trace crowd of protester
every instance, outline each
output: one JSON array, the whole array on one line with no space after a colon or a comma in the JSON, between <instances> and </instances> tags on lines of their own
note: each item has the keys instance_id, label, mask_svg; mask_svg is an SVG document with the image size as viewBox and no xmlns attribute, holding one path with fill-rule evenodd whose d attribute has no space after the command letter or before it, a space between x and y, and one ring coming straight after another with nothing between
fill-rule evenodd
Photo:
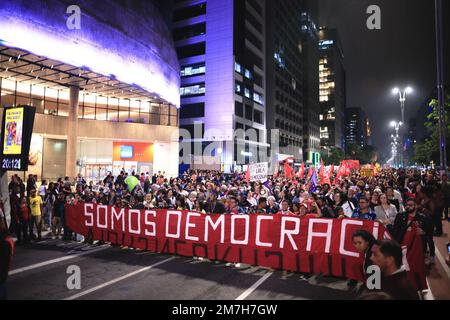
<instances>
[{"instance_id":1,"label":"crowd of protester","mask_svg":"<svg viewBox=\"0 0 450 320\"><path fill-rule=\"evenodd\" d=\"M423 240L427 264L434 264L435 254L433 237L443 235L443 218L448 221L448 211L450 195L450 185L446 175L440 176L434 171L423 171L412 169L384 169L375 176L365 177L357 170L333 184L316 185L306 178L285 178L281 172L277 177L270 176L266 182L248 182L244 173L225 174L221 172L191 170L175 178L168 178L161 172L152 175L121 172L117 177L110 173L101 181L88 183L80 174L74 180L66 177L53 182L42 181L38 187L37 177L30 174L25 184L19 176L13 176L9 185L11 213L10 233L16 236L18 245L42 239L42 231L49 231L53 237L68 241L84 239L72 233L65 223L65 204L84 202L96 203L124 208L143 209L155 208L198 211L203 213L232 214L278 214L332 218L336 219L351 218L379 221L390 231L397 243L401 243L410 225L415 224ZM365 268L374 261L377 252L379 258L387 254L393 264L386 268L393 272L400 268L398 261L398 244L379 242L363 232L353 236L355 247L366 255ZM131 175L139 182L131 188L129 182Z\"/></svg>"}]
</instances>

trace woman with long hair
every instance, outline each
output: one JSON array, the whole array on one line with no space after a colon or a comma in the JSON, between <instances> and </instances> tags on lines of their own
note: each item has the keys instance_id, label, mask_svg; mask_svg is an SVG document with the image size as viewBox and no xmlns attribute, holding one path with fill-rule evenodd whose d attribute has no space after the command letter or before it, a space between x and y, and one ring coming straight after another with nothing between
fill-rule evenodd
<instances>
[{"instance_id":1,"label":"woman with long hair","mask_svg":"<svg viewBox=\"0 0 450 320\"><path fill-rule=\"evenodd\" d=\"M365 279L367 279L368 275L367 271L369 266L373 264L371 260L372 251L372 247L376 240L372 234L365 230L358 230L353 233L352 238L352 242L356 249L359 253L363 254L364 259L363 264L363 274Z\"/></svg>"}]
</instances>

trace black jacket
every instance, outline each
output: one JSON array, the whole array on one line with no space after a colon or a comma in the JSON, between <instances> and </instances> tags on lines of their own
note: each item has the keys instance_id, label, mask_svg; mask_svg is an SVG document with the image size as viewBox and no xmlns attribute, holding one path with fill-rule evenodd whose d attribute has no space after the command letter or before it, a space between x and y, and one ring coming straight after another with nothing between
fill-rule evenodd
<instances>
[{"instance_id":1,"label":"black jacket","mask_svg":"<svg viewBox=\"0 0 450 320\"><path fill-rule=\"evenodd\" d=\"M10 242L6 240L6 236L5 235L0 233L0 284L4 284L6 281L8 274L10 266L12 256L12 252L13 248L11 246Z\"/></svg>"},{"instance_id":2,"label":"black jacket","mask_svg":"<svg viewBox=\"0 0 450 320\"><path fill-rule=\"evenodd\" d=\"M216 201L215 205L209 202L205 205L205 211L208 213L215 213L222 214L226 212L226 209L223 203Z\"/></svg>"},{"instance_id":3,"label":"black jacket","mask_svg":"<svg viewBox=\"0 0 450 320\"><path fill-rule=\"evenodd\" d=\"M407 212L398 213L395 219L394 224L392 231L392 235L397 242L402 243L404 237L406 232L410 225L408 221L409 214ZM421 213L417 212L413 221L416 221L421 229L428 235L433 235L433 226L431 221L429 217Z\"/></svg>"},{"instance_id":4,"label":"black jacket","mask_svg":"<svg viewBox=\"0 0 450 320\"><path fill-rule=\"evenodd\" d=\"M411 282L408 278L406 270L401 272L388 276L381 277L381 290L385 292L390 295L393 299L398 300L419 300L417 291L414 287Z\"/></svg>"}]
</instances>

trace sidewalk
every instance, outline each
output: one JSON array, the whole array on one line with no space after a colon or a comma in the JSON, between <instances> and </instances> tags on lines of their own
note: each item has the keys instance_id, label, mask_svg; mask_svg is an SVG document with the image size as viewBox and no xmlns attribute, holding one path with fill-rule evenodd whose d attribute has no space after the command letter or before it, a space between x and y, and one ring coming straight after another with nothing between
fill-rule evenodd
<instances>
[{"instance_id":1,"label":"sidewalk","mask_svg":"<svg viewBox=\"0 0 450 320\"><path fill-rule=\"evenodd\" d=\"M429 283L430 288L435 300L450 300L450 268L445 262L446 257L448 256L447 249L447 243L450 242L450 222L446 221L443 221L443 228L444 234L440 237L434 237L434 239L436 250L436 261L434 266L432 267L427 275L427 279Z\"/></svg>"}]
</instances>

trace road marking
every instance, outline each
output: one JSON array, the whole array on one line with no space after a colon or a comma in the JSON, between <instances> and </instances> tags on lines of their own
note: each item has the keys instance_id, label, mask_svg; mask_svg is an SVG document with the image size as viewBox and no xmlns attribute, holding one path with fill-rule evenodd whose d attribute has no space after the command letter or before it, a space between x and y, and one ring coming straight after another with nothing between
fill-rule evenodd
<instances>
[{"instance_id":1,"label":"road marking","mask_svg":"<svg viewBox=\"0 0 450 320\"><path fill-rule=\"evenodd\" d=\"M426 278L426 282L427 282L428 289L423 291L423 299L426 300L435 300L434 296L432 292L431 287L429 283L428 278Z\"/></svg>"},{"instance_id":2,"label":"road marking","mask_svg":"<svg viewBox=\"0 0 450 320\"><path fill-rule=\"evenodd\" d=\"M234 300L243 300L247 297L255 290L265 281L274 273L272 272L268 272L256 282L249 288L245 291L238 297Z\"/></svg>"},{"instance_id":3,"label":"road marking","mask_svg":"<svg viewBox=\"0 0 450 320\"><path fill-rule=\"evenodd\" d=\"M89 254L104 250L110 248L108 245L104 245L106 246L96 248L88 251L84 251L80 253L68 255L63 257L50 260L34 264L29 266L16 269L9 272L9 276L14 275L23 272L42 267L47 265L56 263L72 259Z\"/></svg>"},{"instance_id":4,"label":"road marking","mask_svg":"<svg viewBox=\"0 0 450 320\"><path fill-rule=\"evenodd\" d=\"M436 255L443 268L447 275L450 281L450 269L447 265L445 260L441 254L438 248L436 246L435 253Z\"/></svg>"},{"instance_id":5,"label":"road marking","mask_svg":"<svg viewBox=\"0 0 450 320\"><path fill-rule=\"evenodd\" d=\"M174 259L176 259L176 257L173 257L166 259L149 266L142 268L130 273L112 280L92 288L66 298L62 300L73 300L103 288L123 280L148 270L162 264L170 261Z\"/></svg>"}]
</instances>

